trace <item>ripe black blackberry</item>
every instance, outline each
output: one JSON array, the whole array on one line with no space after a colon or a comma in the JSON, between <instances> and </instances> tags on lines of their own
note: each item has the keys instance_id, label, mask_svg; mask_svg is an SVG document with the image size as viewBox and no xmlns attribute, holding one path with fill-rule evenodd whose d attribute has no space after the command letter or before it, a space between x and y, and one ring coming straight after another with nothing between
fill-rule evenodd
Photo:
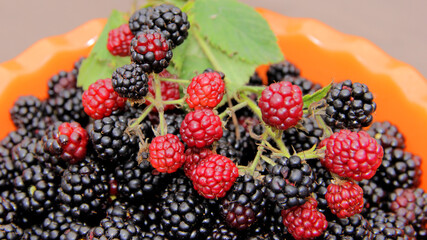
<instances>
[{"instance_id":1,"label":"ripe black blackberry","mask_svg":"<svg viewBox=\"0 0 427 240\"><path fill-rule=\"evenodd\" d=\"M266 189L262 182L246 174L246 175L238 177L232 187L221 201L220 208L220 212L227 224L231 227L239 230L243 230L249 228L253 224L264 216L266 209L266 202L265 193Z\"/></svg>"},{"instance_id":2,"label":"ripe black blackberry","mask_svg":"<svg viewBox=\"0 0 427 240\"><path fill-rule=\"evenodd\" d=\"M149 74L153 72L156 73L160 73L169 66L169 63L173 56L173 53L170 46L170 43L161 32L154 30L144 30L134 37L131 42L131 46L130 50L132 63L133 62L139 65L145 73Z\"/></svg>"},{"instance_id":3,"label":"ripe black blackberry","mask_svg":"<svg viewBox=\"0 0 427 240\"><path fill-rule=\"evenodd\" d=\"M427 193L421 188L396 188L393 192L389 193L388 198L388 209L392 212L401 217L405 218L414 228L418 235L423 235L425 231L425 225L427 222Z\"/></svg>"},{"instance_id":4,"label":"ripe black blackberry","mask_svg":"<svg viewBox=\"0 0 427 240\"><path fill-rule=\"evenodd\" d=\"M8 223L10 224L0 225L0 239L9 240L14 240L23 239L24 234L24 230L20 227L17 225L13 223Z\"/></svg>"},{"instance_id":5,"label":"ripe black blackberry","mask_svg":"<svg viewBox=\"0 0 427 240\"><path fill-rule=\"evenodd\" d=\"M67 169L62 174L60 186L58 190L58 200L60 208L66 215L71 215L76 220L80 220L84 222L93 223L101 217L103 217L109 195L109 188L107 176L105 170L100 164L96 162L88 155L85 159L75 164L69 165Z\"/></svg>"},{"instance_id":6,"label":"ripe black blackberry","mask_svg":"<svg viewBox=\"0 0 427 240\"><path fill-rule=\"evenodd\" d=\"M333 178L331 172L322 165L320 161L316 159L311 159L313 160L309 160L309 165L311 166L315 176L316 181L315 182L315 186L314 191L312 195L317 201L318 205L317 207L320 212L324 214L327 218L333 215L329 208L325 196L327 192L327 188L332 182Z\"/></svg>"},{"instance_id":7,"label":"ripe black blackberry","mask_svg":"<svg viewBox=\"0 0 427 240\"><path fill-rule=\"evenodd\" d=\"M328 220L328 226L326 230L320 239L339 240L337 239L356 240L373 240L374 238L372 228L367 220L360 214L356 214L348 218L339 218Z\"/></svg>"},{"instance_id":8,"label":"ripe black blackberry","mask_svg":"<svg viewBox=\"0 0 427 240\"><path fill-rule=\"evenodd\" d=\"M34 138L26 138L20 143L12 148L11 154L11 158L13 162L14 166L15 174L14 172L14 177L20 175L24 170L36 165L40 164L44 164L39 161L39 159L37 153L37 144L38 140Z\"/></svg>"},{"instance_id":9,"label":"ripe black blackberry","mask_svg":"<svg viewBox=\"0 0 427 240\"><path fill-rule=\"evenodd\" d=\"M282 209L286 209L306 203L306 198L314 191L315 185L315 176L310 166L298 156L294 155L289 158L283 157L278 159L275 166L270 165L267 167L268 173L265 177L264 182L266 189L266 194L269 200L278 205Z\"/></svg>"},{"instance_id":10,"label":"ripe black blackberry","mask_svg":"<svg viewBox=\"0 0 427 240\"><path fill-rule=\"evenodd\" d=\"M378 181L377 184L381 186L389 192L390 192L397 188L408 188L415 187L419 186L420 182L420 178L422 173L421 167L421 158L411 153L401 149L386 148L388 149L384 149L384 154L381 165L378 169L376 174L374 180Z\"/></svg>"},{"instance_id":11,"label":"ripe black blackberry","mask_svg":"<svg viewBox=\"0 0 427 240\"><path fill-rule=\"evenodd\" d=\"M252 240L259 239L269 239L273 240L286 239L292 239L292 237L288 235L287 229L283 224L283 219L281 213L281 208L274 204L268 203L266 209L266 213L261 221L256 222L252 227L243 232L239 232L244 236L244 239L254 239Z\"/></svg>"},{"instance_id":12,"label":"ripe black blackberry","mask_svg":"<svg viewBox=\"0 0 427 240\"><path fill-rule=\"evenodd\" d=\"M354 83L350 80L346 80L342 82L333 84L326 97L326 103L327 103L325 119L326 124L333 128L344 129L342 128L356 129L369 126L373 120L373 114L376 109L376 104L374 101L374 97L365 84L354 82Z\"/></svg>"},{"instance_id":13,"label":"ripe black blackberry","mask_svg":"<svg viewBox=\"0 0 427 240\"><path fill-rule=\"evenodd\" d=\"M9 200L11 199L0 197L0 225L4 225L9 223L14 222L16 215L17 207L14 201Z\"/></svg>"},{"instance_id":14,"label":"ripe black blackberry","mask_svg":"<svg viewBox=\"0 0 427 240\"><path fill-rule=\"evenodd\" d=\"M283 60L285 61L279 63L273 64L270 65L267 71L268 85L272 84L273 83L281 81L285 76L291 76L298 77L300 74L300 70L293 64L286 60Z\"/></svg>"},{"instance_id":15,"label":"ripe black blackberry","mask_svg":"<svg viewBox=\"0 0 427 240\"><path fill-rule=\"evenodd\" d=\"M323 129L319 127L316 121L311 118L305 117L302 122L302 129L296 128L298 127L293 127L288 129L283 132L282 138L286 146L290 148L291 153L296 153L310 149L314 146L319 144L320 140L323 135Z\"/></svg>"},{"instance_id":16,"label":"ripe black blackberry","mask_svg":"<svg viewBox=\"0 0 427 240\"><path fill-rule=\"evenodd\" d=\"M67 122L71 122L75 121L79 123L83 126L86 126L89 120L88 115L84 112L84 108L82 102L82 97L84 91L81 87L77 88L63 89L56 97L47 99L43 110L45 115L49 116L53 116L60 121Z\"/></svg>"},{"instance_id":17,"label":"ripe black blackberry","mask_svg":"<svg viewBox=\"0 0 427 240\"><path fill-rule=\"evenodd\" d=\"M132 100L136 100L141 99L147 95L148 91L148 75L144 72L140 66L134 63L131 63L118 68L113 72L112 77L112 84L114 89L121 97L128 98Z\"/></svg>"},{"instance_id":18,"label":"ripe black blackberry","mask_svg":"<svg viewBox=\"0 0 427 240\"><path fill-rule=\"evenodd\" d=\"M373 122L372 124L366 132L372 137L375 138L378 143L385 149L390 147L393 148L397 148L404 149L405 147L405 139L402 133L398 130L397 126L396 126L392 124L388 121L385 121L381 122Z\"/></svg>"},{"instance_id":19,"label":"ripe black blackberry","mask_svg":"<svg viewBox=\"0 0 427 240\"><path fill-rule=\"evenodd\" d=\"M181 172L180 177L176 177L167 187L161 196L159 201L159 205L161 209L161 221L160 225L166 235L167 239L205 239L214 223L214 214L211 210L208 200L202 197L192 188L190 180Z\"/></svg>"},{"instance_id":20,"label":"ripe black blackberry","mask_svg":"<svg viewBox=\"0 0 427 240\"><path fill-rule=\"evenodd\" d=\"M130 119L123 116L108 116L94 121L93 126L89 134L95 150L98 154L98 157L106 161L115 162L128 159L132 155L136 154L138 151L138 136L133 134L128 134L126 131Z\"/></svg>"},{"instance_id":21,"label":"ripe black blackberry","mask_svg":"<svg viewBox=\"0 0 427 240\"><path fill-rule=\"evenodd\" d=\"M302 93L303 96L308 94L312 94L318 90L319 90L323 87L319 84L316 84L309 80L300 76L285 75L280 81L286 81L290 82L294 85L296 85L301 89Z\"/></svg>"},{"instance_id":22,"label":"ripe black blackberry","mask_svg":"<svg viewBox=\"0 0 427 240\"><path fill-rule=\"evenodd\" d=\"M0 157L3 157L10 156L11 151L13 147L17 145L23 141L23 139L32 137L30 133L24 128L19 128L15 130L8 133L0 142Z\"/></svg>"},{"instance_id":23,"label":"ripe black blackberry","mask_svg":"<svg viewBox=\"0 0 427 240\"><path fill-rule=\"evenodd\" d=\"M60 235L59 239L62 240L77 240L86 239L92 228L83 223L79 222L74 222L70 224L69 228L66 229L63 234Z\"/></svg>"},{"instance_id":24,"label":"ripe black blackberry","mask_svg":"<svg viewBox=\"0 0 427 240\"><path fill-rule=\"evenodd\" d=\"M248 85L255 86L262 86L263 84L262 79L257 72L254 72L249 79Z\"/></svg>"},{"instance_id":25,"label":"ripe black blackberry","mask_svg":"<svg viewBox=\"0 0 427 240\"><path fill-rule=\"evenodd\" d=\"M69 71L71 72L64 71L60 71L49 79L48 82L48 94L49 98L54 98L58 95L63 91L67 89L76 88L77 78L76 74L73 73L75 72Z\"/></svg>"},{"instance_id":26,"label":"ripe black blackberry","mask_svg":"<svg viewBox=\"0 0 427 240\"><path fill-rule=\"evenodd\" d=\"M2 157L2 159L0 162L0 190L8 190L12 189L13 184L12 182L16 174L14 162L9 156L5 156L7 157Z\"/></svg>"},{"instance_id":27,"label":"ripe black blackberry","mask_svg":"<svg viewBox=\"0 0 427 240\"><path fill-rule=\"evenodd\" d=\"M39 165L34 165L22 171L22 174L14 178L14 187L15 201L19 210L25 214L34 215L38 218L43 217L49 212L53 210L57 193L58 181L54 171L48 168L44 168Z\"/></svg>"},{"instance_id":28,"label":"ripe black blackberry","mask_svg":"<svg viewBox=\"0 0 427 240\"><path fill-rule=\"evenodd\" d=\"M130 158L129 160L122 163L114 169L114 176L118 183L118 191L120 198L131 203L139 203L151 201L154 198L158 197L163 190L168 180L168 174L157 172L145 158L139 163L134 158Z\"/></svg>"},{"instance_id":29,"label":"ripe black blackberry","mask_svg":"<svg viewBox=\"0 0 427 240\"><path fill-rule=\"evenodd\" d=\"M374 181L378 177L374 176L374 180L369 180L364 179L364 180L358 182L358 184L363 190L363 195L364 207L362 210L362 214L366 213L369 209L374 208L383 208L384 203L387 198L387 192L378 184L378 180Z\"/></svg>"},{"instance_id":30,"label":"ripe black blackberry","mask_svg":"<svg viewBox=\"0 0 427 240\"><path fill-rule=\"evenodd\" d=\"M140 228L131 221L124 220L123 218L115 216L106 217L101 220L99 226L95 227L91 229L88 235L90 235L90 239L97 240L106 239L129 240L135 240L140 239L139 234L140 236Z\"/></svg>"},{"instance_id":31,"label":"ripe black blackberry","mask_svg":"<svg viewBox=\"0 0 427 240\"><path fill-rule=\"evenodd\" d=\"M220 219L217 218L213 227L212 226L212 231L210 232L206 238L206 240L237 240L241 239L237 230L231 228Z\"/></svg>"},{"instance_id":32,"label":"ripe black blackberry","mask_svg":"<svg viewBox=\"0 0 427 240\"><path fill-rule=\"evenodd\" d=\"M366 216L366 218L372 227L373 233L375 236L374 240L385 239L389 240L394 239L415 239L416 232L411 224L407 220L402 217L400 217L395 214L391 212L386 212L383 210L374 207L370 209L370 212Z\"/></svg>"},{"instance_id":33,"label":"ripe black blackberry","mask_svg":"<svg viewBox=\"0 0 427 240\"><path fill-rule=\"evenodd\" d=\"M41 229L39 236L42 239L50 240L59 239L59 238L70 226L73 222L73 219L69 216L65 215L64 213L60 211L55 210L50 212L47 216L42 222L40 227Z\"/></svg>"},{"instance_id":34,"label":"ripe black blackberry","mask_svg":"<svg viewBox=\"0 0 427 240\"><path fill-rule=\"evenodd\" d=\"M138 10L133 13L129 20L129 27L132 32L135 36L140 32L144 30L151 29L156 30L163 33L167 39L171 42L171 48L174 48L182 43L187 38L190 25L186 13L181 11L178 7L168 4L163 4L158 6L152 7L142 8Z\"/></svg>"},{"instance_id":35,"label":"ripe black blackberry","mask_svg":"<svg viewBox=\"0 0 427 240\"><path fill-rule=\"evenodd\" d=\"M14 104L10 110L10 116L14 124L18 128L25 128L27 131L32 133L37 127L43 116L42 112L42 101L38 98L29 94L28 96L20 96L14 103Z\"/></svg>"}]
</instances>

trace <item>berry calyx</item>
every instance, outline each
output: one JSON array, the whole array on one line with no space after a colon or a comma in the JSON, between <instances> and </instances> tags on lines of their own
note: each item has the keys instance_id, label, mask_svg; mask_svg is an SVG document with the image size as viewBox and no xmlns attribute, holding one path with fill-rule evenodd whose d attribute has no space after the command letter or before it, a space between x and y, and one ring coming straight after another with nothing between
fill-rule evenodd
<instances>
[{"instance_id":1,"label":"berry calyx","mask_svg":"<svg viewBox=\"0 0 427 240\"><path fill-rule=\"evenodd\" d=\"M228 190L232 187L238 176L238 169L234 163L228 158L224 156L216 154L212 154L212 155L208 157L201 161L193 171L191 179L193 183L194 189L202 196L209 199L215 199L224 197Z\"/></svg>"},{"instance_id":2,"label":"berry calyx","mask_svg":"<svg viewBox=\"0 0 427 240\"><path fill-rule=\"evenodd\" d=\"M373 138L367 133L363 131L355 132L345 129L333 134L328 138L321 141L319 148L325 147L325 156L320 159L321 163L330 171L342 177L348 177L358 181L372 178L375 174L377 169L381 164L382 158L384 154L382 146Z\"/></svg>"},{"instance_id":3,"label":"berry calyx","mask_svg":"<svg viewBox=\"0 0 427 240\"><path fill-rule=\"evenodd\" d=\"M167 135L158 136L153 139L149 146L149 160L152 166L160 172L172 173L176 171L181 167L185 160L184 152L185 148L183 143L179 140L178 136L171 134L165 134Z\"/></svg>"},{"instance_id":4,"label":"berry calyx","mask_svg":"<svg viewBox=\"0 0 427 240\"><path fill-rule=\"evenodd\" d=\"M107 116L111 116L112 112L124 108L127 99L122 97L114 90L111 78L105 79L100 79L90 85L87 90L85 90L82 96L82 102L84 107L84 111L93 119L100 119Z\"/></svg>"},{"instance_id":5,"label":"berry calyx","mask_svg":"<svg viewBox=\"0 0 427 240\"><path fill-rule=\"evenodd\" d=\"M335 184L333 183L329 184L327 188L327 192L325 196L328 206L332 213L336 215L340 218L344 218L353 216L354 214L361 213L364 205L363 196L363 189L357 184L352 181L346 181L343 183L339 183Z\"/></svg>"},{"instance_id":6,"label":"berry calyx","mask_svg":"<svg viewBox=\"0 0 427 240\"><path fill-rule=\"evenodd\" d=\"M213 109L220 103L223 97L225 89L225 84L223 80L218 72L205 72L194 77L191 82L187 88L187 92L188 96L186 100L189 107L195 109L209 108Z\"/></svg>"},{"instance_id":7,"label":"berry calyx","mask_svg":"<svg viewBox=\"0 0 427 240\"><path fill-rule=\"evenodd\" d=\"M289 82L278 82L270 85L264 89L258 103L262 113L262 118L265 123L280 130L285 130L296 125L302 117L303 111L303 105L302 94L301 90L297 85L293 85Z\"/></svg>"},{"instance_id":8,"label":"berry calyx","mask_svg":"<svg viewBox=\"0 0 427 240\"><path fill-rule=\"evenodd\" d=\"M195 147L202 148L211 145L215 141L219 140L223 134L222 124L221 120L212 110L208 109L202 109L187 113L181 125L180 132L182 139L187 145L189 147Z\"/></svg>"}]
</instances>

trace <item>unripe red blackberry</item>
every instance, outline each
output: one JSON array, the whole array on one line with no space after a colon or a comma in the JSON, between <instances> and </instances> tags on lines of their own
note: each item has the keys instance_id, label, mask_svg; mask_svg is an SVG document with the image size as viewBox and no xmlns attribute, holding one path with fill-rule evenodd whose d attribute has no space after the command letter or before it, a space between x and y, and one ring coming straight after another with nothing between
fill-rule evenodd
<instances>
[{"instance_id":1,"label":"unripe red blackberry","mask_svg":"<svg viewBox=\"0 0 427 240\"><path fill-rule=\"evenodd\" d=\"M182 43L186 39L188 35L188 31L190 27L190 23L185 12L182 12L179 8L169 4L163 4L158 6L142 8L138 10L133 13L129 20L129 27L136 36L138 33L147 29L151 29L156 30L163 33L170 43L172 48L174 48Z\"/></svg>"},{"instance_id":2,"label":"unripe red blackberry","mask_svg":"<svg viewBox=\"0 0 427 240\"><path fill-rule=\"evenodd\" d=\"M184 120L181 125L180 131L182 140L186 143L188 147L195 147L202 148L210 145L221 138L223 134L222 125L221 119L210 109L202 109L187 113Z\"/></svg>"},{"instance_id":3,"label":"unripe red blackberry","mask_svg":"<svg viewBox=\"0 0 427 240\"><path fill-rule=\"evenodd\" d=\"M176 100L180 98L180 93L179 84L175 82L163 81L161 81L160 85L161 93L161 97L163 101L174 100ZM148 87L149 91L153 96L154 98L156 95L155 90L153 82L153 76L149 75ZM164 70L158 74L162 78L170 78L175 79L178 77L175 75L170 74L167 70ZM174 105L169 104L164 106L164 111L176 109ZM151 104L150 101L146 101L147 105ZM157 108L154 108L153 111L157 111Z\"/></svg>"},{"instance_id":4,"label":"unripe red blackberry","mask_svg":"<svg viewBox=\"0 0 427 240\"><path fill-rule=\"evenodd\" d=\"M147 95L148 91L148 75L144 72L140 66L134 63L131 63L118 68L113 72L112 77L112 84L114 89L121 97L128 98L132 100L136 100L141 99Z\"/></svg>"},{"instance_id":5,"label":"unripe red blackberry","mask_svg":"<svg viewBox=\"0 0 427 240\"><path fill-rule=\"evenodd\" d=\"M173 54L168 41L166 39L162 33L154 30L144 30L134 37L131 42L131 61L139 65L145 73L149 74L153 72L155 73L159 73L168 67L169 63L172 58Z\"/></svg>"},{"instance_id":6,"label":"unripe red blackberry","mask_svg":"<svg viewBox=\"0 0 427 240\"><path fill-rule=\"evenodd\" d=\"M107 48L112 55L117 56L129 56L130 54L130 43L134 36L134 34L130 31L129 26L128 24L122 24L122 25L109 31L108 35L107 44Z\"/></svg>"},{"instance_id":7,"label":"unripe red blackberry","mask_svg":"<svg viewBox=\"0 0 427 240\"><path fill-rule=\"evenodd\" d=\"M154 138L151 142L149 146L149 160L152 166L160 172L164 172L171 173L175 172L183 165L185 161L185 157L184 153L185 147L183 143L179 140L178 136L171 134L165 134L167 135L158 136Z\"/></svg>"},{"instance_id":8,"label":"unripe red blackberry","mask_svg":"<svg viewBox=\"0 0 427 240\"><path fill-rule=\"evenodd\" d=\"M328 185L327 190L325 197L328 203L328 206L333 214L337 215L340 218L344 218L352 216L361 212L364 205L363 198L363 191L361 187L356 183L352 181L346 181L344 182L332 183Z\"/></svg>"},{"instance_id":9,"label":"unripe red blackberry","mask_svg":"<svg viewBox=\"0 0 427 240\"><path fill-rule=\"evenodd\" d=\"M345 128L350 129L356 129L369 126L373 120L373 114L376 109L376 104L374 101L374 97L365 84L355 82L353 83L350 79L342 82L333 84L326 97L327 106L326 111L325 121L330 127L341 129Z\"/></svg>"}]
</instances>

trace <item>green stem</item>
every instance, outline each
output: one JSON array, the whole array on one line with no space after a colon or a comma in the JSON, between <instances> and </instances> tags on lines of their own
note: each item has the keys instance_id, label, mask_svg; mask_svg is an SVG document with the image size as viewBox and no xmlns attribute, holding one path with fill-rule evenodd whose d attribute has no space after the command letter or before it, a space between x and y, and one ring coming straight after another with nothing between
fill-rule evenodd
<instances>
[{"instance_id":1,"label":"green stem","mask_svg":"<svg viewBox=\"0 0 427 240\"><path fill-rule=\"evenodd\" d=\"M238 101L241 102L246 102L248 107L256 114L258 118L262 121L262 114L260 109L254 101L245 95L246 94L241 93L240 95L240 99L241 97L243 101Z\"/></svg>"},{"instance_id":2,"label":"green stem","mask_svg":"<svg viewBox=\"0 0 427 240\"><path fill-rule=\"evenodd\" d=\"M310 150L302 151L303 152L298 152L296 155L302 159L306 160L309 159L318 159L320 157L318 153L317 155L317 152L312 150L311 148Z\"/></svg>"},{"instance_id":3,"label":"green stem","mask_svg":"<svg viewBox=\"0 0 427 240\"><path fill-rule=\"evenodd\" d=\"M315 119L319 127L323 130L323 134L322 138L329 138L333 133L333 132L329 126L327 126L320 114L315 114Z\"/></svg>"},{"instance_id":4,"label":"green stem","mask_svg":"<svg viewBox=\"0 0 427 240\"><path fill-rule=\"evenodd\" d=\"M239 88L240 91L247 91L259 94L260 93L266 88L262 86L252 86L244 85Z\"/></svg>"},{"instance_id":5,"label":"green stem","mask_svg":"<svg viewBox=\"0 0 427 240\"><path fill-rule=\"evenodd\" d=\"M276 164L272 159L265 156L261 156L262 160L263 160L269 164L273 166L277 165Z\"/></svg>"},{"instance_id":6,"label":"green stem","mask_svg":"<svg viewBox=\"0 0 427 240\"><path fill-rule=\"evenodd\" d=\"M171 100L163 101L163 104L166 105L180 105L182 106L185 102L185 98L179 98L181 99Z\"/></svg>"},{"instance_id":7,"label":"green stem","mask_svg":"<svg viewBox=\"0 0 427 240\"><path fill-rule=\"evenodd\" d=\"M197 28L193 29L193 35L196 39L203 51L213 66L215 70L219 71L224 72L221 68L220 65L206 42L200 34Z\"/></svg>"},{"instance_id":8,"label":"green stem","mask_svg":"<svg viewBox=\"0 0 427 240\"><path fill-rule=\"evenodd\" d=\"M270 127L267 126L265 127L268 133L272 138L278 146L281 151L282 151L284 156L286 157L290 157L290 154L288 149L285 145L282 140L281 134L278 134L274 133Z\"/></svg>"},{"instance_id":9,"label":"green stem","mask_svg":"<svg viewBox=\"0 0 427 240\"><path fill-rule=\"evenodd\" d=\"M246 172L250 174L252 177L255 171L255 169L258 164L261 157L262 153L264 149L264 148L261 144L258 148L257 154L256 155L253 161L249 167Z\"/></svg>"},{"instance_id":10,"label":"green stem","mask_svg":"<svg viewBox=\"0 0 427 240\"><path fill-rule=\"evenodd\" d=\"M161 78L161 81L172 82L180 84L188 85L191 81L192 80L185 79L181 79L165 78Z\"/></svg>"},{"instance_id":11,"label":"green stem","mask_svg":"<svg viewBox=\"0 0 427 240\"><path fill-rule=\"evenodd\" d=\"M134 130L146 116L150 113L154 106L155 105L151 104L147 106L146 107L136 121L134 122L129 126L130 130Z\"/></svg>"},{"instance_id":12,"label":"green stem","mask_svg":"<svg viewBox=\"0 0 427 240\"><path fill-rule=\"evenodd\" d=\"M227 115L230 116L232 113L233 112L237 111L242 108L247 106L247 102L242 102L237 104L232 107L227 108L227 109L217 116L221 117L219 118L222 119Z\"/></svg>"},{"instance_id":13,"label":"green stem","mask_svg":"<svg viewBox=\"0 0 427 240\"><path fill-rule=\"evenodd\" d=\"M159 114L159 121L160 133L162 136L167 134L167 127L165 122L164 111L160 111L158 112Z\"/></svg>"},{"instance_id":14,"label":"green stem","mask_svg":"<svg viewBox=\"0 0 427 240\"><path fill-rule=\"evenodd\" d=\"M159 78L158 74L154 74L153 78L154 78L155 98L154 105L155 105L159 115L159 123L160 133L161 135L165 135L167 133L166 124L165 126L164 107L164 103L162 99L161 88L161 82Z\"/></svg>"}]
</instances>

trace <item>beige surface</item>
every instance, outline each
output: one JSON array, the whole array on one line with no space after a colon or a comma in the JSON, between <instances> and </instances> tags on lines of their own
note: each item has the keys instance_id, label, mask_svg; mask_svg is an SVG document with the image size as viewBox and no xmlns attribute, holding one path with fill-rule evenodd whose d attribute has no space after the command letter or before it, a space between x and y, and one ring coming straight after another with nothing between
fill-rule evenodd
<instances>
[{"instance_id":1,"label":"beige surface","mask_svg":"<svg viewBox=\"0 0 427 240\"><path fill-rule=\"evenodd\" d=\"M364 37L372 41L392 56L410 64L419 70L423 75L427 76L426 58L427 54L426 42L427 38L427 15L425 11L427 7L427 0L381 0L371 1L367 0L353 1L331 0L306 0L302 1L280 0L241 0L253 6L265 7L289 16L315 18L343 32ZM13 58L36 41L44 37L64 33L93 18L108 17L111 10L115 8L124 11L129 10L132 1L128 0L38 0L34 1L24 0L18 0L10 1L0 0L0 28L1 32L0 45L0 62ZM144 0L139 0L142 4Z\"/></svg>"}]
</instances>

